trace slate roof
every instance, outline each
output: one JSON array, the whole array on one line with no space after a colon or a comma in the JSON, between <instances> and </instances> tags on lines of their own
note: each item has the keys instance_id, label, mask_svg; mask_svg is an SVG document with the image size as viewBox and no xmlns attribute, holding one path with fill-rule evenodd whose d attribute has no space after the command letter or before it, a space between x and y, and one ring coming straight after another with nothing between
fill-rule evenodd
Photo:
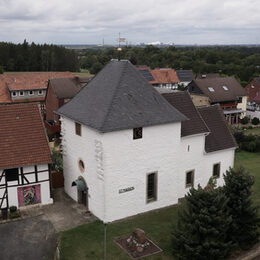
<instances>
[{"instance_id":1,"label":"slate roof","mask_svg":"<svg viewBox=\"0 0 260 260\"><path fill-rule=\"evenodd\" d=\"M33 165L49 163L52 162L50 149L48 143L38 104L30 103L25 104L18 104L0 105L0 118L1 122L0 133L0 168L9 168Z\"/></svg>"},{"instance_id":2,"label":"slate roof","mask_svg":"<svg viewBox=\"0 0 260 260\"><path fill-rule=\"evenodd\" d=\"M210 134L206 136L205 145L205 150L207 153L232 148L236 148L237 144L231 132L224 116L222 108L217 104L215 104L215 105L203 107L199 107L198 110L204 121L208 127L210 131Z\"/></svg>"},{"instance_id":3,"label":"slate roof","mask_svg":"<svg viewBox=\"0 0 260 260\"><path fill-rule=\"evenodd\" d=\"M68 98L69 99L74 97L81 89L84 85L86 85L89 80L85 79L83 80L76 77L74 78L58 78L50 79L49 82L49 87L50 85L53 89L58 99Z\"/></svg>"},{"instance_id":4,"label":"slate roof","mask_svg":"<svg viewBox=\"0 0 260 260\"><path fill-rule=\"evenodd\" d=\"M161 69L157 69L151 70L152 75L156 82L157 83L161 84L178 83L180 82L176 72L174 69L166 68L159 68Z\"/></svg>"},{"instance_id":5,"label":"slate roof","mask_svg":"<svg viewBox=\"0 0 260 260\"><path fill-rule=\"evenodd\" d=\"M243 96L247 96L247 95L246 91L234 77L217 77L219 78L197 79L193 81L205 95L209 97L210 101L214 103L215 102L234 101L238 99L238 97ZM214 91L213 92L209 90L209 87L214 89ZM228 90L224 90L223 86L226 86Z\"/></svg>"},{"instance_id":6,"label":"slate roof","mask_svg":"<svg viewBox=\"0 0 260 260\"><path fill-rule=\"evenodd\" d=\"M182 82L189 82L193 80L194 78L194 76L192 70L176 70L177 75L181 83Z\"/></svg>"},{"instance_id":7,"label":"slate roof","mask_svg":"<svg viewBox=\"0 0 260 260\"><path fill-rule=\"evenodd\" d=\"M188 118L190 120L183 121L181 124L181 135L182 137L192 135L204 133L208 133L210 131L209 130L202 118L197 109L194 105L190 96L187 91L178 91L180 92L168 93L162 94L163 97L174 107Z\"/></svg>"},{"instance_id":8,"label":"slate roof","mask_svg":"<svg viewBox=\"0 0 260 260\"><path fill-rule=\"evenodd\" d=\"M125 129L171 123L186 120L186 117L168 103L147 81L128 60L112 60L91 80L87 87L83 88L74 98L59 109L56 113L93 128L101 132L108 132Z\"/></svg>"}]
</instances>

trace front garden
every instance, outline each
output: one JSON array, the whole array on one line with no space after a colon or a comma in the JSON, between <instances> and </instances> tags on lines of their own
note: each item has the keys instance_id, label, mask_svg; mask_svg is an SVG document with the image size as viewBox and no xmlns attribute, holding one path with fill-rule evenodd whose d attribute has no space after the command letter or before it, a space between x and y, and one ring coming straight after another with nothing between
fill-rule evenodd
<instances>
[{"instance_id":1,"label":"front garden","mask_svg":"<svg viewBox=\"0 0 260 260\"><path fill-rule=\"evenodd\" d=\"M131 234L132 230L136 227L143 229L146 233L148 238L157 244L164 252L145 258L148 259L166 259L173 259L172 254L171 235L172 227L176 224L178 217L178 213L183 206L178 204L177 206L152 212L119 222L107 225L107 259L131 259L114 241L115 238L122 236ZM104 226L102 222L98 221L85 225L66 231L61 234L61 260L68 260L99 259L103 259L104 251ZM237 167L242 166L255 177L255 182L253 190L253 200L256 205L260 205L260 153L252 153L244 151L236 152L235 166Z\"/></svg>"}]
</instances>

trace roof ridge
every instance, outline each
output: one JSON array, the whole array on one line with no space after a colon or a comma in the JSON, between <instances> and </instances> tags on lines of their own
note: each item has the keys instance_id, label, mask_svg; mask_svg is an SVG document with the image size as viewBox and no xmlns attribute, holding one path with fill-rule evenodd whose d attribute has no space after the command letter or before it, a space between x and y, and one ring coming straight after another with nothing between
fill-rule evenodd
<instances>
[{"instance_id":1,"label":"roof ridge","mask_svg":"<svg viewBox=\"0 0 260 260\"><path fill-rule=\"evenodd\" d=\"M113 94L111 97L111 100L109 106L105 115L104 116L104 120L101 126L101 128L102 130L107 120L109 114L112 108L113 103L115 95L116 95L118 88L119 87L123 77L124 74L125 76L126 66L127 68L127 64L128 60L124 65L121 73L116 86L114 89Z\"/></svg>"}]
</instances>

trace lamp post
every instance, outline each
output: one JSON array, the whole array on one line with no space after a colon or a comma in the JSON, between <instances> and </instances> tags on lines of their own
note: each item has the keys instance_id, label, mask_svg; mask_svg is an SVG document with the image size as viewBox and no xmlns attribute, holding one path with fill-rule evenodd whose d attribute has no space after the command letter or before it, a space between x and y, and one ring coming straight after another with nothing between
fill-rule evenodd
<instances>
[{"instance_id":1,"label":"lamp post","mask_svg":"<svg viewBox=\"0 0 260 260\"><path fill-rule=\"evenodd\" d=\"M107 249L106 246L107 248L106 243L106 235L107 227L107 223L104 222L104 260L106 260L107 259L106 254Z\"/></svg>"}]
</instances>

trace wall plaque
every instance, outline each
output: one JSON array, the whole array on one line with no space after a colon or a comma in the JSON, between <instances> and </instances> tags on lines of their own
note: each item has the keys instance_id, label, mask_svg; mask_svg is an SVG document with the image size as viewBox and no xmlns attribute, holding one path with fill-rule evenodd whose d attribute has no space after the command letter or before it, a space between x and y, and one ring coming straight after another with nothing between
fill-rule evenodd
<instances>
[{"instance_id":1,"label":"wall plaque","mask_svg":"<svg viewBox=\"0 0 260 260\"><path fill-rule=\"evenodd\" d=\"M127 192L134 190L134 187L130 187L123 189L119 189L119 194Z\"/></svg>"}]
</instances>

